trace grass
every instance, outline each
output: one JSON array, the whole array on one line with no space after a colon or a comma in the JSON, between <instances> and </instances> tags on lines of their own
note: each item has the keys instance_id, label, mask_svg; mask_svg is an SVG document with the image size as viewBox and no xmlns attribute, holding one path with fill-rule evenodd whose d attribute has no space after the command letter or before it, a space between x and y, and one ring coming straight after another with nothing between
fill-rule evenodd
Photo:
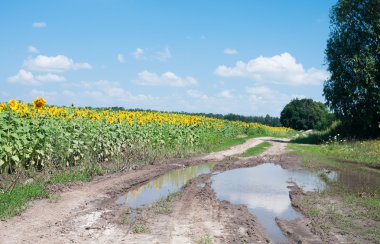
<instances>
[{"instance_id":1,"label":"grass","mask_svg":"<svg viewBox=\"0 0 380 244\"><path fill-rule=\"evenodd\" d=\"M307 216L312 217L313 221L317 221L316 225L321 227L326 233L335 232L343 233L354 242L380 243L380 233L377 231L380 227L380 196L376 190L376 193L366 192L358 192L350 188L339 181L331 181L325 173L320 174L321 179L325 181L328 187L325 191L305 195L299 204ZM288 148L293 150L293 153L299 156L307 167L317 171L326 168L332 168L337 171L350 169L351 166L353 170L374 171L378 172L378 169L371 169L365 166L373 167L374 158L379 157L380 150L378 150L379 140L371 141L359 142L337 143L322 146L316 145L289 144ZM354 167L344 162L348 157L350 162L356 162L359 166Z\"/></svg>"},{"instance_id":2,"label":"grass","mask_svg":"<svg viewBox=\"0 0 380 244\"><path fill-rule=\"evenodd\" d=\"M13 189L8 192L0 192L0 219L6 219L21 213L26 207L28 202L35 199L45 198L49 198L49 201L54 202L59 201L60 197L56 195L50 193L46 190L46 186L50 184L64 183L73 182L86 181L90 181L93 175L89 170L78 171L70 170L66 171L57 172L51 175L47 180L41 179L43 177L37 177L37 179L30 184L17 184Z\"/></svg>"},{"instance_id":3,"label":"grass","mask_svg":"<svg viewBox=\"0 0 380 244\"><path fill-rule=\"evenodd\" d=\"M253 137L238 137L230 138L225 140L221 143L219 144L215 144L211 146L210 150L211 152L215 152L222 151L236 145L242 144L246 142L247 140L248 139Z\"/></svg>"},{"instance_id":4,"label":"grass","mask_svg":"<svg viewBox=\"0 0 380 244\"><path fill-rule=\"evenodd\" d=\"M36 183L25 185L20 185L16 186L13 190L7 193L0 193L0 219L5 219L11 216L17 215L23 211L26 207L27 202L34 199L47 197L49 195L42 184Z\"/></svg>"},{"instance_id":5,"label":"grass","mask_svg":"<svg viewBox=\"0 0 380 244\"><path fill-rule=\"evenodd\" d=\"M203 237L198 241L198 244L211 244L213 243L212 238L208 235L207 235Z\"/></svg>"},{"instance_id":6,"label":"grass","mask_svg":"<svg viewBox=\"0 0 380 244\"><path fill-rule=\"evenodd\" d=\"M59 183L76 182L82 181L83 182L89 181L92 179L92 175L87 171L75 171L71 170L69 171L65 171L57 173L51 176L49 180L48 181L53 184Z\"/></svg>"},{"instance_id":7,"label":"grass","mask_svg":"<svg viewBox=\"0 0 380 244\"><path fill-rule=\"evenodd\" d=\"M260 154L263 152L272 145L270 142L263 142L253 147L249 148L243 153L238 156L247 157L248 157Z\"/></svg>"}]
</instances>

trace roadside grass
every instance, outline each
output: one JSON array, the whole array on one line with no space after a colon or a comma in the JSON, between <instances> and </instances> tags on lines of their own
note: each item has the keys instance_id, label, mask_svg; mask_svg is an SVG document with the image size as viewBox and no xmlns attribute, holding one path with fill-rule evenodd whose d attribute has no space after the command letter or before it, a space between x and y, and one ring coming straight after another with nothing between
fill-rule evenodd
<instances>
[{"instance_id":1,"label":"roadside grass","mask_svg":"<svg viewBox=\"0 0 380 244\"><path fill-rule=\"evenodd\" d=\"M243 153L238 155L239 156L244 157L248 157L260 154L263 152L272 145L270 142L263 142L253 147L249 148Z\"/></svg>"},{"instance_id":2,"label":"roadside grass","mask_svg":"<svg viewBox=\"0 0 380 244\"><path fill-rule=\"evenodd\" d=\"M213 243L212 238L208 235L203 236L197 243L200 244L211 244Z\"/></svg>"},{"instance_id":3,"label":"roadside grass","mask_svg":"<svg viewBox=\"0 0 380 244\"><path fill-rule=\"evenodd\" d=\"M320 145L299 144L293 143L289 143L288 148L296 151L300 153L308 155L312 154L312 156L323 160L330 159L334 161L352 163L380 169L380 140L370 140L366 141L337 142Z\"/></svg>"},{"instance_id":4,"label":"roadside grass","mask_svg":"<svg viewBox=\"0 0 380 244\"><path fill-rule=\"evenodd\" d=\"M49 178L48 182L52 184L62 183L75 182L85 182L89 181L93 178L90 172L88 171L78 171L70 170L68 171L59 172L55 174L54 174Z\"/></svg>"},{"instance_id":5,"label":"roadside grass","mask_svg":"<svg viewBox=\"0 0 380 244\"><path fill-rule=\"evenodd\" d=\"M310 217L316 226L320 226L325 233L338 232L348 236L354 242L380 243L380 234L378 231L380 228L380 189L373 192L358 192L338 181L331 180L326 174L322 173L319 176L324 180L328 187L322 192L309 193L302 197L301 201L297 203L303 210L305 215ZM350 142L349 145L329 145L325 146L315 145L306 145L289 143L288 148L301 159L305 167L315 171L328 168L338 171L346 169L350 164L344 158L351 154L353 159L361 161L356 162L360 167L355 166L355 170L374 171L380 175L378 169L366 168L374 166L368 163L379 155L380 151L375 152L379 141L367 141L365 142ZM342 147L347 147L353 150L342 149ZM368 147L368 152L364 149ZM356 146L360 148L352 148ZM349 160L350 163L354 160Z\"/></svg>"},{"instance_id":6,"label":"roadside grass","mask_svg":"<svg viewBox=\"0 0 380 244\"><path fill-rule=\"evenodd\" d=\"M49 194L42 184L38 183L31 183L31 184L15 186L10 192L4 193L0 193L0 219L5 219L11 216L18 214L23 211L26 207L27 202L34 199L48 197Z\"/></svg>"},{"instance_id":7,"label":"roadside grass","mask_svg":"<svg viewBox=\"0 0 380 244\"><path fill-rule=\"evenodd\" d=\"M248 138L249 137L233 137L235 138L230 138L226 140L219 144L215 144L210 146L210 152L215 152L222 151L231 147L237 145L245 143Z\"/></svg>"}]
</instances>

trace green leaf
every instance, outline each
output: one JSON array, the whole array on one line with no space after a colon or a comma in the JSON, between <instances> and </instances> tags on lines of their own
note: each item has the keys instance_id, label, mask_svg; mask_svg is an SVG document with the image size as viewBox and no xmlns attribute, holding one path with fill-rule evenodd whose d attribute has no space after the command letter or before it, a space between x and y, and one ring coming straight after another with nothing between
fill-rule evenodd
<instances>
[{"instance_id":1,"label":"green leaf","mask_svg":"<svg viewBox=\"0 0 380 244\"><path fill-rule=\"evenodd\" d=\"M11 158L12 160L16 162L20 162L20 160L18 156L17 155L13 155Z\"/></svg>"}]
</instances>

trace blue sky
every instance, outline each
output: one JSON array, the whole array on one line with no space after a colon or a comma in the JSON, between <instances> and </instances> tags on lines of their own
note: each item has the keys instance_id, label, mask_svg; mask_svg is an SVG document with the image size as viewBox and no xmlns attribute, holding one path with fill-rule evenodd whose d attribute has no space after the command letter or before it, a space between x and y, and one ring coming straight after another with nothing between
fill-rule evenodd
<instances>
[{"instance_id":1,"label":"blue sky","mask_svg":"<svg viewBox=\"0 0 380 244\"><path fill-rule=\"evenodd\" d=\"M266 115L279 116L284 105L296 97L324 101L322 94L323 82L329 75L326 71L324 51L329 33L329 10L336 1L325 0L319 1L294 0L288 1L261 0L207 1L105 0L25 1L14 0L0 2L0 83L0 102L15 98L29 102L42 95L50 104L85 106L122 106L126 108L139 108L172 111L231 113L247 115Z\"/></svg>"}]
</instances>

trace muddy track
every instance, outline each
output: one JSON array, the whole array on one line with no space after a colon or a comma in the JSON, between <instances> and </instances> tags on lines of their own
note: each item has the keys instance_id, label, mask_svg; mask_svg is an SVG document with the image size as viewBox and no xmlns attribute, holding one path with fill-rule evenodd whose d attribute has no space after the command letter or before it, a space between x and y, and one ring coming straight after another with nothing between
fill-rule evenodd
<instances>
[{"instance_id":1,"label":"muddy track","mask_svg":"<svg viewBox=\"0 0 380 244\"><path fill-rule=\"evenodd\" d=\"M234 168L253 166L265 162L275 162L280 163L282 167L290 169L299 168L299 163L294 158L290 159L285 155L286 140L276 140L269 138L256 138L249 140L245 143L221 152L179 160L170 160L135 171L118 173L98 178L91 182L77 185L58 193L58 201L53 201L46 199L33 201L23 213L8 220L0 222L0 243L196 243L204 238L211 238L214 243L272 243L256 220L245 206L232 205L227 202L217 200L211 188L209 179L211 174L201 176L193 180L171 204L172 210L170 214L158 214L148 208L142 210L138 220L146 227L145 233L133 234L130 226L124 222L128 213L127 209L116 204L116 196L167 172L179 168L211 161L217 162L214 171L223 171ZM306 219L298 223L289 223L278 219L280 225L294 242L302 241L305 243L321 241L308 228ZM240 158L232 156L243 152L248 148L256 145L265 140L271 141L273 145L259 156L247 158Z\"/></svg>"}]
</instances>

